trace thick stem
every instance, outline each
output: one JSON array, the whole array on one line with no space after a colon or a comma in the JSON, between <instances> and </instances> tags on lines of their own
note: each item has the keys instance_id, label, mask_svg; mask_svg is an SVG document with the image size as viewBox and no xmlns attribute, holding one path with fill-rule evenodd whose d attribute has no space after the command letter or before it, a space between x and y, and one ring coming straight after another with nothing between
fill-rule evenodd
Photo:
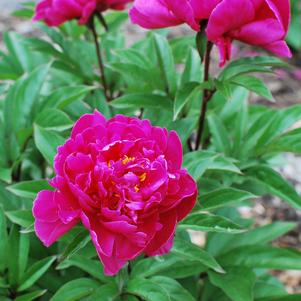
<instances>
[{"instance_id":1,"label":"thick stem","mask_svg":"<svg viewBox=\"0 0 301 301\"><path fill-rule=\"evenodd\" d=\"M98 35L97 34L94 20L94 16L92 16L88 25L88 26L92 33L95 46L98 63L101 75L101 83L103 87L105 96L108 103L109 102L111 101L111 96L110 98L108 86L106 81L104 65L101 51L100 46L98 39Z\"/></svg>"},{"instance_id":2,"label":"thick stem","mask_svg":"<svg viewBox=\"0 0 301 301\"><path fill-rule=\"evenodd\" d=\"M213 94L213 91L206 89L205 89L203 93L203 97L201 110L197 135L196 141L195 150L199 149L201 143L204 130L206 115L208 102L209 102ZM205 54L204 57L204 82L206 82L209 80L210 62L210 56L213 45L210 41L207 41Z\"/></svg>"}]
</instances>

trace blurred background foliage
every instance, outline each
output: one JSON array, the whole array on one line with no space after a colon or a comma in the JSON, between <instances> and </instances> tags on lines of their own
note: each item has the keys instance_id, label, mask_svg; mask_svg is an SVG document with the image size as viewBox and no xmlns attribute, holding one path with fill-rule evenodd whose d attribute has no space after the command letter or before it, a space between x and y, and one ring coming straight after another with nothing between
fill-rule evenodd
<instances>
[{"instance_id":1,"label":"blurred background foliage","mask_svg":"<svg viewBox=\"0 0 301 301\"><path fill-rule=\"evenodd\" d=\"M110 31L104 31L100 24L97 28L105 60L105 72L112 101L108 103L100 86L96 55L91 35L86 28L77 26L76 22L69 22L58 28L50 28L36 23L38 34L29 36L10 31L2 33L3 49L0 54L0 205L0 301L49 300L53 301L90 300L202 301L282 301L301 300L301 294L288 295L286 286L269 270L301 270L301 255L296 246L291 247L276 245L274 241L297 227L297 222L279 221L260 224L256 218L244 215L244 210L250 210L267 195L274 195L297 210L301 208L301 198L294 186L278 171L284 160L284 153L301 154L301 104L280 108L266 104L275 100L265 82L265 78L257 74L271 74L282 69L289 73L294 69L290 64L273 57L247 57L234 60L223 69L213 69L214 77L204 84L202 70L193 35L173 35L167 30L149 32L131 42L122 29L127 19L127 12L114 12L104 15ZM95 109L99 110L108 118L118 113L143 117L151 120L153 124L176 130L182 139L185 154L184 165L199 183L199 201L193 212L179 225L175 245L170 254L151 258L139 258L131 263L131 274L124 269L115 278L105 277L87 232L81 227L76 227L47 250L35 236L31 211L33 200L40 189L51 189L47 181L53 174L52 165L57 146L64 143L76 118ZM188 140L194 136L198 119L202 91L209 86L217 90L210 104L203 143L205 150L190 152ZM301 46L300 3L293 0L292 26L288 39L297 56ZM32 16L33 4L27 4L13 15L26 19ZM254 93L264 102L254 103Z\"/></svg>"}]
</instances>

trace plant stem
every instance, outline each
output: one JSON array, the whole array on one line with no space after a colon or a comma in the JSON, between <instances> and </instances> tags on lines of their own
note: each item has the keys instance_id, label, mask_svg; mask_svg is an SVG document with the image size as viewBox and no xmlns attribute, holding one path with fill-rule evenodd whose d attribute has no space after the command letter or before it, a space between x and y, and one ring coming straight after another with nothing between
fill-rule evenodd
<instances>
[{"instance_id":1,"label":"plant stem","mask_svg":"<svg viewBox=\"0 0 301 301\"><path fill-rule=\"evenodd\" d=\"M205 89L203 93L203 97L201 111L199 122L199 124L196 141L195 150L199 149L202 138L203 135L205 122L207 109L207 105L211 98L214 92L210 90L206 89ZM204 82L206 82L209 80L210 62L210 56L213 45L211 41L207 41L205 54L204 57Z\"/></svg>"},{"instance_id":2,"label":"plant stem","mask_svg":"<svg viewBox=\"0 0 301 301\"><path fill-rule=\"evenodd\" d=\"M100 46L98 39L98 35L97 34L94 20L94 16L92 16L88 24L88 28L90 29L93 36L93 38L95 46L98 63L101 75L101 83L103 87L104 91L104 94L106 98L107 102L111 102L111 98L109 94L108 86L106 81L104 65L101 51Z\"/></svg>"}]
</instances>

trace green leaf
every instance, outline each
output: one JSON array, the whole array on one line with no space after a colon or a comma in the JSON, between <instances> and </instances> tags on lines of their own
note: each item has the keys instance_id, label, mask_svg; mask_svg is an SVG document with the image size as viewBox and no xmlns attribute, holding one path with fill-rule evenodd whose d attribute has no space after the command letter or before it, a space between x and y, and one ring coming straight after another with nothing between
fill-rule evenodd
<instances>
[{"instance_id":1,"label":"green leaf","mask_svg":"<svg viewBox=\"0 0 301 301\"><path fill-rule=\"evenodd\" d=\"M90 235L88 235L86 230L83 230L77 234L68 245L64 251L62 255L62 259L68 259L78 252L81 249L86 246L89 241L91 240Z\"/></svg>"},{"instance_id":2,"label":"green leaf","mask_svg":"<svg viewBox=\"0 0 301 301\"><path fill-rule=\"evenodd\" d=\"M215 78L214 83L216 88L219 93L228 101L230 101L232 98L234 91L235 88L233 84L232 84L228 81L223 81L216 79Z\"/></svg>"},{"instance_id":3,"label":"green leaf","mask_svg":"<svg viewBox=\"0 0 301 301\"><path fill-rule=\"evenodd\" d=\"M36 262L26 271L20 282L20 287L19 285L18 290L19 292L27 289L31 287L39 278L43 276L53 263L57 257L51 256Z\"/></svg>"},{"instance_id":4,"label":"green leaf","mask_svg":"<svg viewBox=\"0 0 301 301\"><path fill-rule=\"evenodd\" d=\"M218 287L222 289L229 298L234 301L254 301L253 294L253 288L255 283L256 277L254 273L251 269L242 267L238 268L229 268L226 274L219 274L209 270L209 278L211 283Z\"/></svg>"},{"instance_id":5,"label":"green leaf","mask_svg":"<svg viewBox=\"0 0 301 301\"><path fill-rule=\"evenodd\" d=\"M181 78L181 82L180 86L185 86L183 85L189 82L193 82L195 81L197 82L201 82L202 80L202 76L203 70L201 67L201 62L200 57L196 49L195 49L191 47L189 52L188 53L187 58L185 64L185 68Z\"/></svg>"},{"instance_id":6,"label":"green leaf","mask_svg":"<svg viewBox=\"0 0 301 301\"><path fill-rule=\"evenodd\" d=\"M223 273L224 271L222 268L214 258L208 253L197 246L189 242L182 239L176 238L173 245L172 252L186 259L187 260L198 261L204 265L216 271L216 272Z\"/></svg>"},{"instance_id":7,"label":"green leaf","mask_svg":"<svg viewBox=\"0 0 301 301\"><path fill-rule=\"evenodd\" d=\"M230 205L238 202L242 202L251 199L256 198L256 196L246 191L236 189L232 188L221 188L205 194L199 196L199 201L201 206L203 210L210 210Z\"/></svg>"},{"instance_id":8,"label":"green leaf","mask_svg":"<svg viewBox=\"0 0 301 301\"><path fill-rule=\"evenodd\" d=\"M4 211L1 205L0 206L0 238L1 236L0 243L0 254L3 254L3 256L0 256L0 272L2 272L6 266L7 265L6 260L7 249L8 239L7 226L6 222L6 218L4 214Z\"/></svg>"},{"instance_id":9,"label":"green leaf","mask_svg":"<svg viewBox=\"0 0 301 301\"><path fill-rule=\"evenodd\" d=\"M119 291L118 287L116 283L111 283L98 287L100 288L95 289L95 292L85 299L85 301L94 301L98 300L105 301L117 301L117 299L116 299L119 295Z\"/></svg>"},{"instance_id":10,"label":"green leaf","mask_svg":"<svg viewBox=\"0 0 301 301\"><path fill-rule=\"evenodd\" d=\"M103 282L107 282L111 279L107 277L106 278L103 272L103 267L99 260L93 260L80 255L75 255L71 258L65 260L59 264L56 268L58 270L64 269L68 267L73 266L77 267L96 278Z\"/></svg>"},{"instance_id":11,"label":"green leaf","mask_svg":"<svg viewBox=\"0 0 301 301\"><path fill-rule=\"evenodd\" d=\"M175 253L168 253L167 255L151 257L141 260L133 266L132 273L131 272L132 277L147 277L157 275L162 275L173 278L178 279L185 278L205 271L209 268L198 261L189 260Z\"/></svg>"},{"instance_id":12,"label":"green leaf","mask_svg":"<svg viewBox=\"0 0 301 301\"><path fill-rule=\"evenodd\" d=\"M40 290L36 291L22 295L23 296L19 296L14 300L17 301L31 301L38 298L42 296L46 293L47 290Z\"/></svg>"},{"instance_id":13,"label":"green leaf","mask_svg":"<svg viewBox=\"0 0 301 301\"><path fill-rule=\"evenodd\" d=\"M282 176L271 168L267 166L263 165L258 165L253 167L246 170L246 174L259 181L266 188L267 192L273 195L277 196L287 202L295 208L300 209L301 207L301 198L296 191L293 186L286 181Z\"/></svg>"},{"instance_id":14,"label":"green leaf","mask_svg":"<svg viewBox=\"0 0 301 301\"><path fill-rule=\"evenodd\" d=\"M277 137L273 140L267 145L266 145L261 149L259 151L260 154L263 154L277 152L290 152L298 154L301 154L301 129L299 128L294 130Z\"/></svg>"},{"instance_id":15,"label":"green leaf","mask_svg":"<svg viewBox=\"0 0 301 301\"><path fill-rule=\"evenodd\" d=\"M275 101L270 91L262 80L258 78L251 76L239 76L231 79L231 83L233 83L239 86L241 86L249 90L254 92L260 96L261 96L273 102L275 102Z\"/></svg>"},{"instance_id":16,"label":"green leaf","mask_svg":"<svg viewBox=\"0 0 301 301\"><path fill-rule=\"evenodd\" d=\"M27 198L34 198L36 197L38 192L45 189L51 189L51 187L46 180L34 180L30 181L27 181L21 182L8 186L7 187L8 190L14 194L20 197Z\"/></svg>"},{"instance_id":17,"label":"green leaf","mask_svg":"<svg viewBox=\"0 0 301 301\"><path fill-rule=\"evenodd\" d=\"M211 86L209 82L205 82L201 84L196 82L187 82L177 91L174 104L174 115L173 119L176 120L181 112L188 103L194 98L196 94L202 91L202 90L211 88Z\"/></svg>"},{"instance_id":18,"label":"green leaf","mask_svg":"<svg viewBox=\"0 0 301 301\"><path fill-rule=\"evenodd\" d=\"M284 62L277 58L273 57L261 57L257 57L247 58L242 58L233 61L225 67L218 77L221 79L230 79L239 75L257 72L261 73L262 72L271 72L271 67L287 67L288 65Z\"/></svg>"},{"instance_id":19,"label":"green leaf","mask_svg":"<svg viewBox=\"0 0 301 301\"><path fill-rule=\"evenodd\" d=\"M163 75L164 81L165 81L168 94L173 95L174 95L175 92L177 87L176 78L176 73L174 60L172 51L167 39L161 35L157 34L153 34L153 37L154 41L160 68Z\"/></svg>"},{"instance_id":20,"label":"green leaf","mask_svg":"<svg viewBox=\"0 0 301 301\"><path fill-rule=\"evenodd\" d=\"M274 110L270 110L266 112L266 118L271 122L265 122L268 126L265 127L263 132L257 140L256 148L259 149L263 147L271 141L275 137L281 134L286 130L293 126L297 122L301 119L301 105L295 105L287 108L275 111Z\"/></svg>"},{"instance_id":21,"label":"green leaf","mask_svg":"<svg viewBox=\"0 0 301 301\"><path fill-rule=\"evenodd\" d=\"M203 213L192 213L179 224L179 228L184 229L189 229L197 231L213 232L236 233L240 233L244 231L239 225L235 223L230 220L220 216Z\"/></svg>"},{"instance_id":22,"label":"green leaf","mask_svg":"<svg viewBox=\"0 0 301 301\"><path fill-rule=\"evenodd\" d=\"M171 301L171 300L165 288L157 283L157 282L146 279L137 278L134 278L130 279L126 288L126 292L135 296L137 296L147 301Z\"/></svg>"},{"instance_id":23,"label":"green leaf","mask_svg":"<svg viewBox=\"0 0 301 301\"><path fill-rule=\"evenodd\" d=\"M29 251L30 244L29 235L21 234L20 233L19 243L19 247L18 252L19 250L18 261L18 265L19 279L23 277L25 271L27 266Z\"/></svg>"},{"instance_id":24,"label":"green leaf","mask_svg":"<svg viewBox=\"0 0 301 301\"><path fill-rule=\"evenodd\" d=\"M241 174L241 172L238 167L234 164L232 159L225 157L221 154L215 152L209 151L197 151L193 152L190 152L184 155L184 167L187 168L190 174L194 179L198 181L207 170L215 170L234 173Z\"/></svg>"},{"instance_id":25,"label":"green leaf","mask_svg":"<svg viewBox=\"0 0 301 301\"><path fill-rule=\"evenodd\" d=\"M218 152L222 152L226 155L230 155L231 151L231 143L228 134L228 132L225 126L221 120L214 114L210 114L208 117L209 129L212 135L213 143L215 147Z\"/></svg>"},{"instance_id":26,"label":"green leaf","mask_svg":"<svg viewBox=\"0 0 301 301\"><path fill-rule=\"evenodd\" d=\"M0 166L0 180L1 180L7 183L11 183L12 179L12 174L11 176L12 171L11 168L1 168Z\"/></svg>"},{"instance_id":27,"label":"green leaf","mask_svg":"<svg viewBox=\"0 0 301 301\"><path fill-rule=\"evenodd\" d=\"M67 114L62 111L55 109L47 109L38 114L35 121L37 125L45 129L59 131L63 131L72 127L73 123L71 119L69 118Z\"/></svg>"},{"instance_id":28,"label":"green leaf","mask_svg":"<svg viewBox=\"0 0 301 301\"><path fill-rule=\"evenodd\" d=\"M47 130L35 125L34 128L34 137L35 143L38 149L44 157L48 162L48 163L52 165L54 158L57 153L57 147L65 142L65 140L63 137L52 131Z\"/></svg>"},{"instance_id":29,"label":"green leaf","mask_svg":"<svg viewBox=\"0 0 301 301\"><path fill-rule=\"evenodd\" d=\"M238 247L243 246L255 245L264 244L268 242L272 241L280 237L295 228L297 224L290 222L274 222L276 223L266 225L261 227L257 227L241 234L229 235L226 236L222 234L215 234L211 237L207 243L207 249L212 255L221 254Z\"/></svg>"},{"instance_id":30,"label":"green leaf","mask_svg":"<svg viewBox=\"0 0 301 301\"><path fill-rule=\"evenodd\" d=\"M162 109L170 111L172 110L172 103L170 99L164 96L153 94L146 94L138 93L140 94L134 93L136 94L128 94L124 96L122 96L110 102L110 105L117 109L134 109L145 108L158 109Z\"/></svg>"},{"instance_id":31,"label":"green leaf","mask_svg":"<svg viewBox=\"0 0 301 301\"><path fill-rule=\"evenodd\" d=\"M147 69L142 67L135 64L129 63L114 62L109 65L107 65L107 69L110 69L115 72L120 73L123 79L127 85L129 90L133 92L151 92L156 89L163 90L162 84L162 80L161 82L158 81L160 77L157 69Z\"/></svg>"},{"instance_id":32,"label":"green leaf","mask_svg":"<svg viewBox=\"0 0 301 301\"><path fill-rule=\"evenodd\" d=\"M195 301L195 300L190 293L175 280L171 278L167 277L160 276L156 276L149 279L152 281L156 283L161 287L163 287L165 291L167 291L171 301Z\"/></svg>"},{"instance_id":33,"label":"green leaf","mask_svg":"<svg viewBox=\"0 0 301 301\"><path fill-rule=\"evenodd\" d=\"M223 266L227 265L244 266L252 268L277 269L281 270L285 269L300 270L301 268L301 253L295 250L282 248L277 248L270 246L249 246L246 248L245 246L236 248L218 257L217 259Z\"/></svg>"},{"instance_id":34,"label":"green leaf","mask_svg":"<svg viewBox=\"0 0 301 301\"><path fill-rule=\"evenodd\" d=\"M17 210L15 211L6 211L5 213L8 219L13 223L22 227L26 228L33 224L34 223L34 219L31 210Z\"/></svg>"},{"instance_id":35,"label":"green leaf","mask_svg":"<svg viewBox=\"0 0 301 301\"><path fill-rule=\"evenodd\" d=\"M16 133L21 129L26 128L26 126L31 125L32 116L37 106L37 101L40 94L41 89L45 82L46 77L50 68L50 64L39 67L30 73L26 74L22 77L11 87L9 92L5 101L4 110L4 118L6 129L6 134L11 134L12 131Z\"/></svg>"},{"instance_id":36,"label":"green leaf","mask_svg":"<svg viewBox=\"0 0 301 301\"><path fill-rule=\"evenodd\" d=\"M301 294L295 294L291 295L284 295L272 297L256 299L255 301L300 301L301 299Z\"/></svg>"},{"instance_id":37,"label":"green leaf","mask_svg":"<svg viewBox=\"0 0 301 301\"><path fill-rule=\"evenodd\" d=\"M19 281L19 267L18 262L19 250L19 246L20 236L19 229L17 226L13 225L10 230L9 237L7 253L8 252L9 256L6 257L8 269L8 281L11 287L16 287Z\"/></svg>"},{"instance_id":38,"label":"green leaf","mask_svg":"<svg viewBox=\"0 0 301 301\"><path fill-rule=\"evenodd\" d=\"M89 295L95 291L99 286L99 284L95 281L91 279L85 278L78 278L80 279L73 280L63 285L54 295L50 300L51 301L78 301L82 300L82 298Z\"/></svg>"},{"instance_id":39,"label":"green leaf","mask_svg":"<svg viewBox=\"0 0 301 301\"><path fill-rule=\"evenodd\" d=\"M78 86L73 86L61 87L53 92L45 98L41 104L41 106L40 110L44 110L53 108L62 109L74 102L81 100L83 100L89 93L95 89L95 87L88 86L84 86L76 85Z\"/></svg>"},{"instance_id":40,"label":"green leaf","mask_svg":"<svg viewBox=\"0 0 301 301\"><path fill-rule=\"evenodd\" d=\"M22 36L14 32L7 32L5 33L4 34L3 39L8 50L14 62L18 67L22 73L28 71L30 71L31 65L31 59L29 55L28 51L24 45L22 38Z\"/></svg>"}]
</instances>

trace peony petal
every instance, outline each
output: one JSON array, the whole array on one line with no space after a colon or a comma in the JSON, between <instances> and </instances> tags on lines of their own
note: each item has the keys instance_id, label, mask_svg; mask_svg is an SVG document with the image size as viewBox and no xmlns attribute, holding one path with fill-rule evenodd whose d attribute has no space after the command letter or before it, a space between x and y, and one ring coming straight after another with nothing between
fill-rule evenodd
<instances>
[{"instance_id":1,"label":"peony petal","mask_svg":"<svg viewBox=\"0 0 301 301\"><path fill-rule=\"evenodd\" d=\"M76 123L72 130L71 137L72 138L74 139L78 134L82 133L85 129L99 125L105 125L106 121L105 117L97 111L96 111L92 114L86 114L81 117Z\"/></svg>"},{"instance_id":2,"label":"peony petal","mask_svg":"<svg viewBox=\"0 0 301 301\"><path fill-rule=\"evenodd\" d=\"M55 201L55 196L58 192L48 191L45 190L39 193L34 203L33 210L33 214L35 218L35 231L40 240L48 247L60 238L64 234L72 228L78 223L79 219L75 215L70 221L63 221L59 218L59 214L57 205Z\"/></svg>"},{"instance_id":3,"label":"peony petal","mask_svg":"<svg viewBox=\"0 0 301 301\"><path fill-rule=\"evenodd\" d=\"M165 152L165 158L168 163L168 164L171 169L171 171L180 169L182 164L183 153L182 148L182 144L180 139L178 135L175 131L171 131L168 140L167 148Z\"/></svg>"},{"instance_id":4,"label":"peony petal","mask_svg":"<svg viewBox=\"0 0 301 301\"><path fill-rule=\"evenodd\" d=\"M143 252L149 256L162 255L162 249L161 249L166 243L168 241L173 237L175 232L177 220L177 214L176 210L172 210L170 211L160 215L160 222L162 225L162 229L156 233L156 234L153 238L149 243Z\"/></svg>"},{"instance_id":5,"label":"peony petal","mask_svg":"<svg viewBox=\"0 0 301 301\"><path fill-rule=\"evenodd\" d=\"M152 29L168 27L178 25L182 23L183 21L175 16L168 8L164 2L164 0L147 0L149 1L141 0L137 0L134 2L134 6L129 13L132 23L137 24L144 28L148 29Z\"/></svg>"}]
</instances>

